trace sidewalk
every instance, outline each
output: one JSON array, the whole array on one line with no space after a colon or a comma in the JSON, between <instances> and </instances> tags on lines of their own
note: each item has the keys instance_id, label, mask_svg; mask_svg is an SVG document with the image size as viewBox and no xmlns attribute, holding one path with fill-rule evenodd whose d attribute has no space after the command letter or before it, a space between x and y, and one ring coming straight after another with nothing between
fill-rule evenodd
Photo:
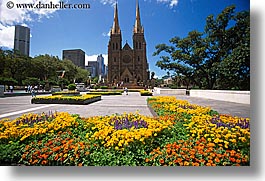
<instances>
[{"instance_id":1,"label":"sidewalk","mask_svg":"<svg viewBox=\"0 0 265 181\"><path fill-rule=\"evenodd\" d=\"M250 105L248 104L232 103L234 102L221 101L217 100L209 99L194 97L187 96L181 95L177 95L175 96L177 99L186 100L191 104L195 104L203 106L207 106L211 107L211 109L216 111L220 113L221 114L229 114L233 116L236 116L246 118L250 118Z\"/></svg>"},{"instance_id":2,"label":"sidewalk","mask_svg":"<svg viewBox=\"0 0 265 181\"><path fill-rule=\"evenodd\" d=\"M99 116L103 116L118 113L118 114L139 112L141 114L148 116L153 116L149 109L147 105L146 96L142 96L137 92L129 92L129 95L111 96L102 96L102 100L88 105L73 105L51 104L31 104L31 96L27 96L7 97L0 99L0 119L6 118L13 119L17 118L23 114L31 112L35 113L39 113L51 111L64 112L68 112L71 114L78 114L82 117ZM176 98L186 100L193 104L197 104L203 106L209 106L220 113L225 114L230 114L234 116L245 117L250 117L250 105L240 104L229 102L219 101L207 99L190 97L188 96L181 96L177 95Z\"/></svg>"}]
</instances>

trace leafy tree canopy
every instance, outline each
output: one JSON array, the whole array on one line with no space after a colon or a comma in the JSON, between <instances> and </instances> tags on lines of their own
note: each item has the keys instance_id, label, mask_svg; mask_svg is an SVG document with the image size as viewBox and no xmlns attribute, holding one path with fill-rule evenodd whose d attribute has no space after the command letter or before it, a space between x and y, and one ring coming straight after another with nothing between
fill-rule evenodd
<instances>
[{"instance_id":1,"label":"leafy tree canopy","mask_svg":"<svg viewBox=\"0 0 265 181\"><path fill-rule=\"evenodd\" d=\"M192 84L201 88L208 89L227 89L250 90L250 16L249 11L244 11L235 13L235 6L233 5L225 8L216 18L212 15L207 16L204 32L200 32L196 30L189 32L187 37L182 38L178 37L175 37L170 40L171 45L161 44L155 46L156 50L153 55L156 56L160 55L160 60L157 61L156 65L162 69L172 71L177 75L175 76L185 77L187 84Z\"/></svg>"}]
</instances>

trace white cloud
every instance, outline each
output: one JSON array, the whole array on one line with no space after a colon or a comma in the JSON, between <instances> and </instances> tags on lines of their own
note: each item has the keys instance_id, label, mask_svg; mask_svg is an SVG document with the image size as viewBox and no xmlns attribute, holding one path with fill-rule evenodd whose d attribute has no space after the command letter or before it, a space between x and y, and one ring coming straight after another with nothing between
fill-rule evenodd
<instances>
[{"instance_id":1,"label":"white cloud","mask_svg":"<svg viewBox=\"0 0 265 181\"><path fill-rule=\"evenodd\" d=\"M97 61L97 58L99 54L91 55L87 55L86 53L85 58L85 65L88 65L88 61ZM108 65L108 55L106 54L102 54L102 55L104 59L104 64L107 65Z\"/></svg>"},{"instance_id":2,"label":"white cloud","mask_svg":"<svg viewBox=\"0 0 265 181\"><path fill-rule=\"evenodd\" d=\"M108 4L109 4L113 6L115 5L116 1L117 0L100 0L101 3L105 5Z\"/></svg>"},{"instance_id":3,"label":"white cloud","mask_svg":"<svg viewBox=\"0 0 265 181\"><path fill-rule=\"evenodd\" d=\"M104 32L103 31L102 36L106 37L110 37L110 30L108 33Z\"/></svg>"},{"instance_id":4,"label":"white cloud","mask_svg":"<svg viewBox=\"0 0 265 181\"><path fill-rule=\"evenodd\" d=\"M156 2L161 3L168 4L170 8L174 8L173 7L178 5L178 1L180 0L156 0ZM103 5L109 4L113 6L115 5L116 1L117 0L100 0L100 3L105 4ZM144 0L145 2L148 1L150 3L153 1L151 0Z\"/></svg>"},{"instance_id":5,"label":"white cloud","mask_svg":"<svg viewBox=\"0 0 265 181\"><path fill-rule=\"evenodd\" d=\"M55 4L60 2L60 0L22 0L24 1L18 0L12 0L13 4L12 3L10 5L11 0L1 0L0 5L0 46L8 47L9 48L13 48L14 36L14 25L20 24L19 25L27 26L27 23L38 20L45 17L50 18L52 14L58 10L60 9L48 9L26 8L17 8L16 4L18 3L22 4L23 3L27 4L31 3L36 5L40 2L44 4L49 4L51 1L54 5ZM12 6L13 5L13 8L7 8L11 6Z\"/></svg>"},{"instance_id":6,"label":"white cloud","mask_svg":"<svg viewBox=\"0 0 265 181\"><path fill-rule=\"evenodd\" d=\"M173 7L178 5L178 0L157 0L158 3L162 3L169 4L170 8L174 8Z\"/></svg>"},{"instance_id":7,"label":"white cloud","mask_svg":"<svg viewBox=\"0 0 265 181\"><path fill-rule=\"evenodd\" d=\"M14 35L15 27L13 26L5 26L1 25L1 22L0 25L0 46L4 46L5 47L10 48L12 49L14 45Z\"/></svg>"}]
</instances>

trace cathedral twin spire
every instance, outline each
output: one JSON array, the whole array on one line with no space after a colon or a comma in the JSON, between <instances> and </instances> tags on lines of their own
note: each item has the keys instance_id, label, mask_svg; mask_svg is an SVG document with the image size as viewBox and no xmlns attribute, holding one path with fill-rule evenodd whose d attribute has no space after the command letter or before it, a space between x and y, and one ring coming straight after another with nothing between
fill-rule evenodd
<instances>
[{"instance_id":1,"label":"cathedral twin spire","mask_svg":"<svg viewBox=\"0 0 265 181\"><path fill-rule=\"evenodd\" d=\"M116 2L115 6L114 21L113 26L111 30L111 34L120 34L121 32L119 25L118 17L118 13L117 2Z\"/></svg>"},{"instance_id":2,"label":"cathedral twin spire","mask_svg":"<svg viewBox=\"0 0 265 181\"><path fill-rule=\"evenodd\" d=\"M134 27L133 32L136 33L144 33L144 30L141 24L140 15L139 5L138 0L136 0L136 18ZM121 32L118 19L118 12L117 1L115 5L114 19L113 26L111 30L111 34L120 34Z\"/></svg>"}]
</instances>

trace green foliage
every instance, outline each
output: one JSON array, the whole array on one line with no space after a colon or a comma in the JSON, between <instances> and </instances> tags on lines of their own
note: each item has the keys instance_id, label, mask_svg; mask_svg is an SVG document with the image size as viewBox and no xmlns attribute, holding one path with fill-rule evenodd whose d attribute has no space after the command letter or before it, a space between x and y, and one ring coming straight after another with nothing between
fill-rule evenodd
<instances>
[{"instance_id":1,"label":"green foliage","mask_svg":"<svg viewBox=\"0 0 265 181\"><path fill-rule=\"evenodd\" d=\"M67 85L75 80L78 82L86 82L89 72L75 65L69 60L61 60L56 56L47 55L47 54L43 55L39 55L33 58L31 57L27 57L18 53L17 51L9 50L4 50L0 49L0 70L1 84L9 85L9 81L5 81L8 79L13 79L12 84L18 85L35 84L42 82L43 85L47 83L47 82L51 85L61 85L59 86ZM64 71L64 74L61 73Z\"/></svg>"},{"instance_id":2,"label":"green foliage","mask_svg":"<svg viewBox=\"0 0 265 181\"><path fill-rule=\"evenodd\" d=\"M69 91L74 90L76 89L76 85L74 84L70 84L69 83L68 88Z\"/></svg>"},{"instance_id":3,"label":"green foliage","mask_svg":"<svg viewBox=\"0 0 265 181\"><path fill-rule=\"evenodd\" d=\"M22 81L23 85L38 85L40 82L38 78L33 77L30 77L26 78L26 79Z\"/></svg>"},{"instance_id":4,"label":"green foliage","mask_svg":"<svg viewBox=\"0 0 265 181\"><path fill-rule=\"evenodd\" d=\"M178 89L178 86L173 84L168 86L170 87L168 88L174 89Z\"/></svg>"},{"instance_id":5,"label":"green foliage","mask_svg":"<svg viewBox=\"0 0 265 181\"><path fill-rule=\"evenodd\" d=\"M250 15L248 11L246 11L235 13L235 6L228 6L215 18L212 14L206 18L205 32L199 32L195 30L188 33L188 36L184 38L175 37L170 40L171 45L162 44L156 45L156 52L152 55L156 56L162 54L156 64L160 68L165 70L174 71L177 76L182 76L186 79L183 83L188 86L191 83L199 88L212 89L229 89L250 90Z\"/></svg>"},{"instance_id":6,"label":"green foliage","mask_svg":"<svg viewBox=\"0 0 265 181\"><path fill-rule=\"evenodd\" d=\"M18 83L17 80L16 80L12 78L0 77L0 84L7 85L14 85Z\"/></svg>"},{"instance_id":7,"label":"green foliage","mask_svg":"<svg viewBox=\"0 0 265 181\"><path fill-rule=\"evenodd\" d=\"M20 159L22 154L22 150L25 145L17 141L15 142L11 141L7 144L5 143L1 143L0 146L0 151L1 149L0 156L0 165L13 165L11 164L17 165Z\"/></svg>"},{"instance_id":8,"label":"green foliage","mask_svg":"<svg viewBox=\"0 0 265 181\"><path fill-rule=\"evenodd\" d=\"M100 89L108 89L108 86L100 86Z\"/></svg>"}]
</instances>

